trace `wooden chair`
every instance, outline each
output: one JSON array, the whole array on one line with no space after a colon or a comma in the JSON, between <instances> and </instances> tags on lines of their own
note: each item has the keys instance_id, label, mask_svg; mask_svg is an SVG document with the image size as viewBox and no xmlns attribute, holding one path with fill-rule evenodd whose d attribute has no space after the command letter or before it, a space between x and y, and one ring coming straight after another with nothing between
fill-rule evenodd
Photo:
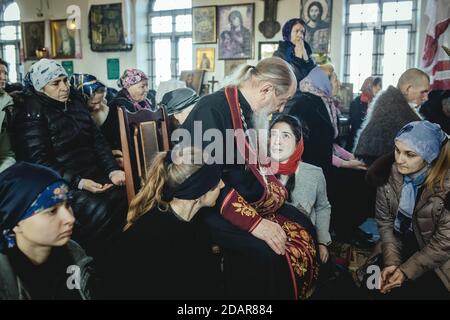
<instances>
[{"instance_id":1,"label":"wooden chair","mask_svg":"<svg viewBox=\"0 0 450 320\"><path fill-rule=\"evenodd\" d=\"M170 148L169 140L168 119L165 111L162 107L155 111L147 110L140 110L134 113L130 112L124 108L118 107L118 113L119 125L125 175L126 179L126 189L129 204L142 186L146 177L148 168L154 155L160 151L168 151Z\"/></svg>"}]
</instances>

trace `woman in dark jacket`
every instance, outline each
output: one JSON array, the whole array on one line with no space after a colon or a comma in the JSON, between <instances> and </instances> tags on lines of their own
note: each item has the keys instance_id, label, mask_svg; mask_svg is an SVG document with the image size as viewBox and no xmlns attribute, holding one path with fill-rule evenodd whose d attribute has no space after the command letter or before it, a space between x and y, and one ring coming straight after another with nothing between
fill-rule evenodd
<instances>
[{"instance_id":1,"label":"woman in dark jacket","mask_svg":"<svg viewBox=\"0 0 450 320\"><path fill-rule=\"evenodd\" d=\"M349 120L350 128L350 133L347 140L346 149L351 152L353 150L355 137L362 124L362 123L366 116L368 106L376 95L382 88L382 79L379 77L368 77L364 82L360 90L361 94L353 100L350 106Z\"/></svg>"},{"instance_id":2,"label":"woman in dark jacket","mask_svg":"<svg viewBox=\"0 0 450 320\"><path fill-rule=\"evenodd\" d=\"M110 252L111 261L105 266L106 282L106 294L109 298L134 299L216 299L217 289L213 285L220 275L213 273L219 271L219 266L214 264L214 257L212 253L208 230L194 218L202 207L213 207L224 185L221 179L221 171L218 165L195 164L195 156L199 155L190 147L177 152L166 152L157 154L149 170L150 174L143 188L133 200L130 206L125 231Z\"/></svg>"},{"instance_id":3,"label":"woman in dark jacket","mask_svg":"<svg viewBox=\"0 0 450 320\"><path fill-rule=\"evenodd\" d=\"M274 52L273 56L280 57L292 66L298 83L307 76L310 71L315 67L315 63L311 56L312 51L308 43L304 41L305 33L305 23L302 19L296 18L286 22L282 29L283 41L279 42L278 49Z\"/></svg>"},{"instance_id":4,"label":"woman in dark jacket","mask_svg":"<svg viewBox=\"0 0 450 320\"><path fill-rule=\"evenodd\" d=\"M356 169L362 168L363 164L353 158L352 155L343 152L341 148L334 142L338 135L338 111L333 98L333 86L330 78L336 77L334 73L329 76L321 67L315 67L300 83L300 89L293 98L290 103L290 109L289 113L302 121L306 128L305 149L303 159L306 162L322 168L327 181L333 166Z\"/></svg>"},{"instance_id":5,"label":"woman in dark jacket","mask_svg":"<svg viewBox=\"0 0 450 320\"><path fill-rule=\"evenodd\" d=\"M75 221L72 211L68 202L68 187L65 181L54 171L43 166L24 162L20 162L0 174L0 300L73 299L90 299L93 289L92 258L88 257L79 245L70 240Z\"/></svg>"},{"instance_id":6,"label":"woman in dark jacket","mask_svg":"<svg viewBox=\"0 0 450 320\"><path fill-rule=\"evenodd\" d=\"M333 96L333 91L336 91L337 83L334 71L328 76L330 69L327 64L313 69L307 77L300 82L300 90L293 99L290 114L299 118L307 129L305 137L303 161L321 168L326 179L328 195L332 208L332 226L339 238L344 241L349 241L357 236L357 226L364 221L369 211L371 193L366 188L364 177L365 164L355 159L353 155L342 149L335 141L338 136L338 113ZM347 181L347 187L343 189L342 182ZM335 80L333 86L330 78Z\"/></svg>"},{"instance_id":7,"label":"woman in dark jacket","mask_svg":"<svg viewBox=\"0 0 450 320\"><path fill-rule=\"evenodd\" d=\"M118 123L116 118L117 114L110 111L105 98L108 88L94 76L89 74L73 74L70 78L70 85L79 92L83 97L90 113L92 117L106 139L108 140L113 133L119 132L119 126L115 127ZM112 152L120 167L123 168L123 162L122 151L119 149L113 149Z\"/></svg>"},{"instance_id":8,"label":"woman in dark jacket","mask_svg":"<svg viewBox=\"0 0 450 320\"><path fill-rule=\"evenodd\" d=\"M117 108L120 107L124 108L130 112L136 112L143 109L154 110L151 100L149 98L148 77L143 71L136 69L126 69L122 75L118 82L119 87L122 88L112 100L107 104L110 108L110 115L107 123L105 123L103 131L107 140L110 143L112 150L121 149L121 148Z\"/></svg>"},{"instance_id":9,"label":"woman in dark jacket","mask_svg":"<svg viewBox=\"0 0 450 320\"><path fill-rule=\"evenodd\" d=\"M125 217L127 204L125 193L121 188L116 187L124 184L125 177L114 159L110 148L92 119L82 97L75 91L70 89L67 79L67 73L61 65L54 61L43 59L33 65L30 72L30 80L33 86L31 90L16 97L12 127L12 143L17 159L45 165L59 172L69 184L73 200L72 204L77 220L77 224L75 228L75 239L84 245L98 246L116 230L120 229Z\"/></svg>"},{"instance_id":10,"label":"woman in dark jacket","mask_svg":"<svg viewBox=\"0 0 450 320\"><path fill-rule=\"evenodd\" d=\"M447 136L438 125L425 121L415 121L404 126L395 138L395 164L384 160L375 162L369 172L369 178L374 181L386 172L386 163L391 169L385 182L378 187L377 195L376 218L381 235L383 259L383 269L381 275L381 293L391 293L391 298L412 299L450 299L450 293L450 178L449 168L450 158L450 143Z\"/></svg>"}]
</instances>

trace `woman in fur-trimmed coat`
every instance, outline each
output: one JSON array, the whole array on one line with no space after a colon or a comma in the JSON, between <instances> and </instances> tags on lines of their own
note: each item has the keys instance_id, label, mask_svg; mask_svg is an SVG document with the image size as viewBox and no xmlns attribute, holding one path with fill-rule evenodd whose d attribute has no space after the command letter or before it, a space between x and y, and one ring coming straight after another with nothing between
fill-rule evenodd
<instances>
[{"instance_id":1,"label":"woman in fur-trimmed coat","mask_svg":"<svg viewBox=\"0 0 450 320\"><path fill-rule=\"evenodd\" d=\"M450 144L445 134L438 126L427 121L417 121L406 125L395 138L395 152L378 159L371 167L367 176L369 183L378 185L376 212L376 217L381 237L383 260L381 277L382 281L380 290L391 298L412 299L450 299L450 173L448 166L450 155Z\"/></svg>"}]
</instances>

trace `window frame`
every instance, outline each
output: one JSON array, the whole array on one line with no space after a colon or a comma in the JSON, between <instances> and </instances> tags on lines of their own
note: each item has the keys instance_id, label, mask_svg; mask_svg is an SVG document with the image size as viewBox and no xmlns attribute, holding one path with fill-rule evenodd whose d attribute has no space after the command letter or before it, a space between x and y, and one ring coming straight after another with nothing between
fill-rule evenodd
<instances>
[{"instance_id":1,"label":"window frame","mask_svg":"<svg viewBox=\"0 0 450 320\"><path fill-rule=\"evenodd\" d=\"M346 0L345 3L345 32L344 36L345 40L344 51L344 72L343 77L345 82L350 82L350 77L351 33L355 31L373 31L373 46L374 50L372 54L372 75L384 78L382 62L385 54L384 45L385 34L387 29L408 29L408 44L406 62L406 68L412 68L415 64L416 54L418 15L418 0ZM411 20L399 21L382 21L383 9L383 3L392 2L407 2L412 1L412 16ZM349 23L350 17L350 5L359 4L368 4L375 3L378 5L377 23ZM358 92L360 88L354 88L354 92Z\"/></svg>"},{"instance_id":2,"label":"window frame","mask_svg":"<svg viewBox=\"0 0 450 320\"><path fill-rule=\"evenodd\" d=\"M153 11L154 1L150 1L148 6L147 21L147 30L148 38L147 36L148 48L148 67L149 71L148 74L151 84L152 89L155 89L156 71L155 49L154 42L157 39L170 39L171 43L171 64L170 68L171 72L171 79L174 79L178 78L180 72L179 67L179 58L178 41L182 38L192 38L192 30L189 32L176 32L176 16L181 15L192 15L192 7L190 8L158 11ZM162 16L172 16L172 32L152 33L152 18Z\"/></svg>"},{"instance_id":3,"label":"window frame","mask_svg":"<svg viewBox=\"0 0 450 320\"><path fill-rule=\"evenodd\" d=\"M1 7L0 18L0 28L7 26L11 26L15 27L16 39L12 40L0 40L0 57L6 61L9 65L8 71L10 71L12 62L5 59L4 54L5 47L11 45L15 47L16 54L16 58L15 62L17 76L16 81L20 83L22 79L22 75L20 71L21 61L20 55L21 49L21 27L20 20L16 20L4 21L4 14L8 6L13 5L15 1L11 0L10 1L6 1L2 3ZM11 82L11 80L8 75L8 81Z\"/></svg>"}]
</instances>

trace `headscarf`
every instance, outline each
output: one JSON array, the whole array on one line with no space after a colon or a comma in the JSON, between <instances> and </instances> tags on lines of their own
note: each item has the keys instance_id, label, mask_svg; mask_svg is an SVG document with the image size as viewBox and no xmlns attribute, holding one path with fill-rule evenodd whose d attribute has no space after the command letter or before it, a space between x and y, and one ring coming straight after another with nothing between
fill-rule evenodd
<instances>
[{"instance_id":1,"label":"headscarf","mask_svg":"<svg viewBox=\"0 0 450 320\"><path fill-rule=\"evenodd\" d=\"M78 74L76 73L71 76L69 81L72 87L78 91L87 99L91 98L94 93L100 88L106 88L106 86L98 80L95 76L88 74Z\"/></svg>"},{"instance_id":2,"label":"headscarf","mask_svg":"<svg viewBox=\"0 0 450 320\"><path fill-rule=\"evenodd\" d=\"M65 69L57 62L53 60L43 58L34 64L33 64L29 72L29 77L33 86L36 91L41 92L45 86L47 84L51 81L59 77L63 76L67 77L68 75Z\"/></svg>"},{"instance_id":3,"label":"headscarf","mask_svg":"<svg viewBox=\"0 0 450 320\"><path fill-rule=\"evenodd\" d=\"M55 205L67 199L68 186L58 173L49 168L40 165L23 162L19 162L0 174L0 252L4 252L7 248L15 245L15 239L12 230L19 222Z\"/></svg>"},{"instance_id":4,"label":"headscarf","mask_svg":"<svg viewBox=\"0 0 450 320\"><path fill-rule=\"evenodd\" d=\"M288 21L283 25L282 32L283 40L286 41L291 41L291 32L293 27L297 24L301 24L305 27L305 23L302 19L298 18L293 18Z\"/></svg>"},{"instance_id":5,"label":"headscarf","mask_svg":"<svg viewBox=\"0 0 450 320\"><path fill-rule=\"evenodd\" d=\"M300 91L307 92L320 97L324 103L330 117L330 120L334 129L334 137L336 138L339 132L337 119L338 115L338 110L335 104L336 103L332 96L332 89L331 82L326 73L318 66L315 66L310 72L307 77L300 81Z\"/></svg>"},{"instance_id":6,"label":"headscarf","mask_svg":"<svg viewBox=\"0 0 450 320\"><path fill-rule=\"evenodd\" d=\"M404 234L407 230L412 231L412 218L415 206L418 190L425 180L428 174L430 165L438 156L442 147L448 138L446 134L441 130L439 125L426 121L415 121L406 125L400 130L395 139L404 143L410 147L429 164L418 172L413 174L404 176L404 179L399 204L398 212L394 224L394 229L398 232Z\"/></svg>"},{"instance_id":7,"label":"headscarf","mask_svg":"<svg viewBox=\"0 0 450 320\"><path fill-rule=\"evenodd\" d=\"M222 175L222 171L220 165L214 164L203 164L200 168L191 175L180 185L174 188L167 185L164 188L163 195L163 199L168 202L175 198L189 200L196 200L219 184ZM166 154L165 161L165 165L167 166L173 163L171 150Z\"/></svg>"},{"instance_id":8,"label":"headscarf","mask_svg":"<svg viewBox=\"0 0 450 320\"><path fill-rule=\"evenodd\" d=\"M132 69L126 69L121 77L118 82L119 87L121 87L126 90L123 91L127 99L132 102L136 110L151 109L152 105L151 101L147 98L140 102L134 100L129 93L127 89L132 86L144 80L148 80L148 78L144 72L140 70L130 68Z\"/></svg>"},{"instance_id":9,"label":"headscarf","mask_svg":"<svg viewBox=\"0 0 450 320\"><path fill-rule=\"evenodd\" d=\"M432 123L426 120L421 121L414 121L404 126L398 133L395 139L404 143L414 150L418 154L430 165L438 156L444 142L446 141L447 137L446 133L442 130L438 124Z\"/></svg>"},{"instance_id":10,"label":"headscarf","mask_svg":"<svg viewBox=\"0 0 450 320\"><path fill-rule=\"evenodd\" d=\"M304 151L304 143L303 136L298 143L294 152L290 157L286 163L277 163L276 169L277 168L279 169L274 174L289 175L295 173L301 160L302 155ZM273 163L276 161L272 160L270 161Z\"/></svg>"},{"instance_id":11,"label":"headscarf","mask_svg":"<svg viewBox=\"0 0 450 320\"><path fill-rule=\"evenodd\" d=\"M119 87L127 89L131 86L136 84L144 80L148 80L148 78L146 74L142 71L137 69L131 68L125 70L118 82Z\"/></svg>"},{"instance_id":12,"label":"headscarf","mask_svg":"<svg viewBox=\"0 0 450 320\"><path fill-rule=\"evenodd\" d=\"M360 100L365 103L369 104L372 100L374 96L373 95L373 90L372 92L374 77L369 77L367 78L366 78L360 90L361 91L361 95Z\"/></svg>"}]
</instances>

